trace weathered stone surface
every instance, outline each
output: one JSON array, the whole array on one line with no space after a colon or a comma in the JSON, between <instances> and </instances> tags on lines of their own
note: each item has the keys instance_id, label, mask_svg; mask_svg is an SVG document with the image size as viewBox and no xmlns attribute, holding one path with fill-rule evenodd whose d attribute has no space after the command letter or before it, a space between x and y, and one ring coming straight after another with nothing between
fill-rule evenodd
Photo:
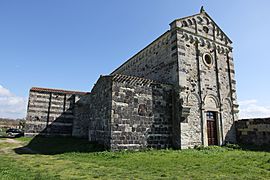
<instances>
[{"instance_id":1,"label":"weathered stone surface","mask_svg":"<svg viewBox=\"0 0 270 180\"><path fill-rule=\"evenodd\" d=\"M91 92L91 98L88 111L89 115L88 123L86 125L88 124L89 130L89 139L90 141L94 141L104 145L109 148L110 148L111 131L111 104L112 100L111 82L110 78L102 77L100 77L100 78L94 87Z\"/></svg>"},{"instance_id":2,"label":"weathered stone surface","mask_svg":"<svg viewBox=\"0 0 270 180\"><path fill-rule=\"evenodd\" d=\"M156 83L149 81L148 83L140 84L138 83L144 79L133 77L133 82L138 81L137 85L130 83L129 82L130 77L121 75L119 79L113 77L112 90L112 108L111 131L112 136L111 139L111 149L115 150L128 149L139 149L148 147L159 148L166 148L172 146L171 140L172 124L172 86L164 84Z\"/></svg>"},{"instance_id":3,"label":"weathered stone surface","mask_svg":"<svg viewBox=\"0 0 270 180\"><path fill-rule=\"evenodd\" d=\"M237 135L237 141L240 143L244 144L261 145L270 145L270 118L259 118L257 119L246 119L237 121L236 125Z\"/></svg>"},{"instance_id":4,"label":"weathered stone surface","mask_svg":"<svg viewBox=\"0 0 270 180\"><path fill-rule=\"evenodd\" d=\"M89 113L91 102L91 95L92 94L88 93L84 95L80 97L80 98L76 103L76 105L74 109L74 115L75 115L73 123L72 136L76 137L87 138L88 138L89 131L89 127L90 113Z\"/></svg>"},{"instance_id":5,"label":"weathered stone surface","mask_svg":"<svg viewBox=\"0 0 270 180\"><path fill-rule=\"evenodd\" d=\"M26 122L25 131L25 136L32 136L40 134L45 135L52 135L71 136L72 134L73 122L75 117L74 114L74 110L76 106L76 100L87 93L82 92L68 91L55 89L39 88L30 88L28 107Z\"/></svg>"}]
</instances>

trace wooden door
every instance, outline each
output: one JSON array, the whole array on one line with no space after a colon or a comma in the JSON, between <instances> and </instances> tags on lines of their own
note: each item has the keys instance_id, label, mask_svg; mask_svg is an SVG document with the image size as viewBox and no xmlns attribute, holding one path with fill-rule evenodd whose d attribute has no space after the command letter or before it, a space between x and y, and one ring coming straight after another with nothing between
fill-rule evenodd
<instances>
[{"instance_id":1,"label":"wooden door","mask_svg":"<svg viewBox=\"0 0 270 180\"><path fill-rule=\"evenodd\" d=\"M208 145L218 145L217 140L217 134L216 117L216 113L211 111L209 111L206 113L207 121L207 129L208 141Z\"/></svg>"}]
</instances>

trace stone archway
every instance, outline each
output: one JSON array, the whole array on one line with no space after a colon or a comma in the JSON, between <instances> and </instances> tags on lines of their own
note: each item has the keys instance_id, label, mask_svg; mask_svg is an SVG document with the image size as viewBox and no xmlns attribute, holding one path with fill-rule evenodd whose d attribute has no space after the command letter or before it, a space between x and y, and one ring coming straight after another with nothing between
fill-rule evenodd
<instances>
[{"instance_id":1,"label":"stone archway","mask_svg":"<svg viewBox=\"0 0 270 180\"><path fill-rule=\"evenodd\" d=\"M220 145L220 139L221 135L220 126L219 119L220 121L219 112L220 102L216 96L212 94L209 94L205 96L203 103L204 115L204 130L203 128L204 134L204 143L207 145Z\"/></svg>"},{"instance_id":2,"label":"stone archway","mask_svg":"<svg viewBox=\"0 0 270 180\"><path fill-rule=\"evenodd\" d=\"M205 96L204 101L204 108L210 110L218 111L218 108L220 104L216 96L211 94L209 94Z\"/></svg>"}]
</instances>

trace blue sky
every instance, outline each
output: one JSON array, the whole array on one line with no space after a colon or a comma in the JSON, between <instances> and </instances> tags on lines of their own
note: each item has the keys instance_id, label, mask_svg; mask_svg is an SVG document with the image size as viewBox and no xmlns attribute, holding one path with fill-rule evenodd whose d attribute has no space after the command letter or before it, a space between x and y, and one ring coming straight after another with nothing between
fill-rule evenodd
<instances>
[{"instance_id":1,"label":"blue sky","mask_svg":"<svg viewBox=\"0 0 270 180\"><path fill-rule=\"evenodd\" d=\"M229 0L223 1L207 0L138 0L134 1L118 0L111 1L99 0L56 0L48 0L44 1L38 0L0 0L0 7L0 117L24 117L29 89L33 86L89 91L100 75L108 74L130 57L147 45L164 32L169 29L169 23L175 19L198 13L202 4L208 13L232 40L234 48L234 57L236 74L238 99L242 111L241 117L260 116L270 116L270 85L269 81L270 75L269 45L270 39L268 34L270 29L270 21L269 17L270 1L264 0L257 1L247 0Z\"/></svg>"}]
</instances>

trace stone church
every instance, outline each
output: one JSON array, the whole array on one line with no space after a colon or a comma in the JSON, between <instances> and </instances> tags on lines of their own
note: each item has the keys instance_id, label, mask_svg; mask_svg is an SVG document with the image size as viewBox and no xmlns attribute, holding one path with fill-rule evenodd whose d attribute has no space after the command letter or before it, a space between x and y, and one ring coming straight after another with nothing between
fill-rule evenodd
<instances>
[{"instance_id":1,"label":"stone church","mask_svg":"<svg viewBox=\"0 0 270 180\"><path fill-rule=\"evenodd\" d=\"M221 145L227 142L235 142L235 123L237 119L238 107L236 99L236 86L232 49L232 42L207 13L202 9L198 14L174 20L170 25L170 29L163 34L128 60L109 75L100 77L90 92L79 92L35 87L30 89L25 135L29 136L38 135L46 135L53 136L57 135L87 138L92 142L97 142L112 150L131 149L140 149L149 147L158 148L166 148L171 147L183 149L200 145Z\"/></svg>"}]
</instances>

